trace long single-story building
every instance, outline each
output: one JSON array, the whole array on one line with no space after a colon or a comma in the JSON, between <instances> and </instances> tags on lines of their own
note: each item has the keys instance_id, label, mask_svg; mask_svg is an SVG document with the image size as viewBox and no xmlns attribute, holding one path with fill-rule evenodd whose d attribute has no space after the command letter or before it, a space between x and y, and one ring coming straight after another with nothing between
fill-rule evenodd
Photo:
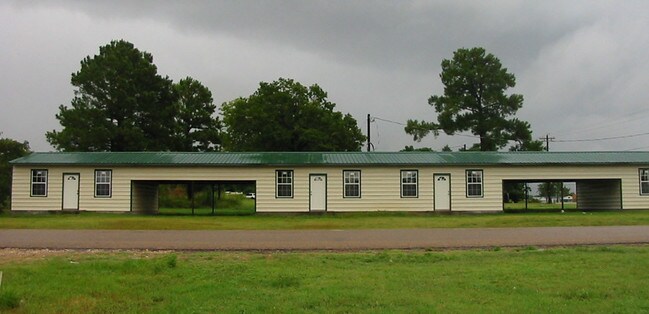
<instances>
[{"instance_id":1,"label":"long single-story building","mask_svg":"<svg viewBox=\"0 0 649 314\"><path fill-rule=\"evenodd\" d=\"M160 184L194 182L207 184L222 182L248 182L255 185L257 212L362 211L503 211L504 186L509 183L559 181L576 183L577 209L649 209L649 152L389 152L273 152L251 153L107 152L68 152L64 153L35 153L12 161L13 171L11 206L14 211L62 210L155 212L158 208L158 188Z\"/></svg>"}]
</instances>

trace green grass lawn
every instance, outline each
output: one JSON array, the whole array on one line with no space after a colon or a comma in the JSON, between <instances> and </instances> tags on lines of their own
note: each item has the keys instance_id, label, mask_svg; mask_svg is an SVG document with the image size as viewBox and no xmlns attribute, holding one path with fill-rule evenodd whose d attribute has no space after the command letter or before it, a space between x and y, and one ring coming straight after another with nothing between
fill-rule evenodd
<instances>
[{"instance_id":1,"label":"green grass lawn","mask_svg":"<svg viewBox=\"0 0 649 314\"><path fill-rule=\"evenodd\" d=\"M166 230L170 229L205 230L266 230L289 229L365 229L428 228L479 227L521 227L544 226L591 226L614 225L649 225L649 210L628 210L626 211L545 213L533 213L454 214L450 215L427 213L387 212L307 214L259 214L244 216L210 216L164 215L112 214L104 213L46 214L6 213L0 215L0 229L91 229Z\"/></svg>"},{"instance_id":2,"label":"green grass lawn","mask_svg":"<svg viewBox=\"0 0 649 314\"><path fill-rule=\"evenodd\" d=\"M244 195L232 195L225 194L219 199L215 200L214 212L210 206L202 206L198 205L194 207L193 214L196 215L236 215L251 215L255 213L255 200L245 198ZM191 207L183 208L176 208L164 207L159 209L159 214L164 215L191 215L192 211Z\"/></svg>"},{"instance_id":3,"label":"green grass lawn","mask_svg":"<svg viewBox=\"0 0 649 314\"><path fill-rule=\"evenodd\" d=\"M524 202L520 202L516 203L504 203L504 210L517 211L525 210L534 211L559 211L562 209L562 203L554 203L550 204L546 203L536 203L528 202L526 210L526 206ZM576 202L567 202L563 204L564 210L576 210Z\"/></svg>"},{"instance_id":4,"label":"green grass lawn","mask_svg":"<svg viewBox=\"0 0 649 314\"><path fill-rule=\"evenodd\" d=\"M198 253L125 252L119 253L57 253L62 255L31 258L8 259L0 249L0 270L4 273L0 296L0 312L19 313L301 313L428 313L432 312L481 313L637 313L649 311L649 246L614 246L606 247L500 250L427 252L423 251L386 251L351 253L238 253L232 252Z\"/></svg>"}]
</instances>

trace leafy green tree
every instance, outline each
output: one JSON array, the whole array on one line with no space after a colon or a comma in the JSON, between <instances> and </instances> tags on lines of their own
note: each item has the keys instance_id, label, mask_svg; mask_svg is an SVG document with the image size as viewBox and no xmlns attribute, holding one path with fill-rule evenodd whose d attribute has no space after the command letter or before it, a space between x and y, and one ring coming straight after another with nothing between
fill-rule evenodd
<instances>
[{"instance_id":1,"label":"leafy green tree","mask_svg":"<svg viewBox=\"0 0 649 314\"><path fill-rule=\"evenodd\" d=\"M515 141L515 145L510 147L510 151L543 151L544 147L543 142L538 140L533 140L532 138L531 125L527 122L516 119L512 119L511 130L511 140Z\"/></svg>"},{"instance_id":2,"label":"leafy green tree","mask_svg":"<svg viewBox=\"0 0 649 314\"><path fill-rule=\"evenodd\" d=\"M434 95L429 98L428 103L433 106L438 114L436 122L409 120L405 129L407 133L413 135L415 140L420 140L431 132L438 136L440 129L450 135L458 132L469 131L480 138L479 147L481 151L494 151L504 147L511 141L516 141L520 149L531 147L537 144L527 143L532 141L529 123L512 118L522 106L524 96L517 94L505 95L506 90L515 86L515 77L504 68L498 58L488 53L482 48L475 48L467 49L463 48L455 51L452 60L443 60L441 64L442 68L441 79L445 87L443 96Z\"/></svg>"},{"instance_id":3,"label":"leafy green tree","mask_svg":"<svg viewBox=\"0 0 649 314\"><path fill-rule=\"evenodd\" d=\"M544 182L539 184L538 188L539 194L538 196L546 198L547 203L552 203L552 197L560 198L572 194L569 188L565 186L562 187L562 182Z\"/></svg>"},{"instance_id":4,"label":"leafy green tree","mask_svg":"<svg viewBox=\"0 0 649 314\"><path fill-rule=\"evenodd\" d=\"M29 143L26 141L22 143L8 138L0 138L0 209L7 208L9 207L9 201L11 193L11 188L12 168L9 161L26 155L30 153Z\"/></svg>"},{"instance_id":5,"label":"leafy green tree","mask_svg":"<svg viewBox=\"0 0 649 314\"><path fill-rule=\"evenodd\" d=\"M213 116L216 110L216 106L213 102L212 94L209 89L193 78L188 77L173 85L177 96L177 107L178 113L176 117L177 131L174 150L179 151L212 151L220 149L220 135L221 123L218 117Z\"/></svg>"},{"instance_id":6,"label":"leafy green tree","mask_svg":"<svg viewBox=\"0 0 649 314\"><path fill-rule=\"evenodd\" d=\"M428 152L432 152L434 151L432 148L428 147L415 148L411 145L407 145L400 151L403 152L410 152L419 151Z\"/></svg>"},{"instance_id":7,"label":"leafy green tree","mask_svg":"<svg viewBox=\"0 0 649 314\"><path fill-rule=\"evenodd\" d=\"M74 97L71 103L71 108L61 105L56 117L64 128L60 131L51 131L46 134L47 139L56 149L66 151L119 151L168 150L173 148L173 137L176 127L174 120L176 113L174 102L175 98L171 80L158 74L151 54L137 49L129 42L120 40L101 47L99 54L92 57L88 56L81 61L81 69L72 75L71 83L76 88Z\"/></svg>"},{"instance_id":8,"label":"leafy green tree","mask_svg":"<svg viewBox=\"0 0 649 314\"><path fill-rule=\"evenodd\" d=\"M271 83L261 82L258 89L249 97L239 98L224 104L222 108L223 122L227 132L224 143L225 149L232 151L359 151L365 138L358 127L355 119L349 114L344 115L338 111L334 111L335 104L327 100L327 93L315 84L308 87L289 79L281 78Z\"/></svg>"}]
</instances>

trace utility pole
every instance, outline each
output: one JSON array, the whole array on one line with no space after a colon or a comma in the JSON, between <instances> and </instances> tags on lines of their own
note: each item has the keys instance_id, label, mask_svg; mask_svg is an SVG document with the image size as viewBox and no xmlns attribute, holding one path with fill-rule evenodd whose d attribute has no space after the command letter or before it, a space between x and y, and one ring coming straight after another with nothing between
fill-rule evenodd
<instances>
[{"instance_id":1,"label":"utility pole","mask_svg":"<svg viewBox=\"0 0 649 314\"><path fill-rule=\"evenodd\" d=\"M538 138L541 140L545 140L546 144L546 151L549 151L549 143L550 141L555 139L555 137L549 137L549 133L548 135L547 133L545 137Z\"/></svg>"},{"instance_id":2,"label":"utility pole","mask_svg":"<svg viewBox=\"0 0 649 314\"><path fill-rule=\"evenodd\" d=\"M370 152L371 143L370 138L370 114L367 114L367 151Z\"/></svg>"}]
</instances>

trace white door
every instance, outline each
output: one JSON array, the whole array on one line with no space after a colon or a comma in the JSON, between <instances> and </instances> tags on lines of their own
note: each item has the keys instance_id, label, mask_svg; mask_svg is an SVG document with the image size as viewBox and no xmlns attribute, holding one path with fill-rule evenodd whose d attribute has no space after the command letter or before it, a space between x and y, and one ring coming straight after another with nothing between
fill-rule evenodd
<instances>
[{"instance_id":1,"label":"white door","mask_svg":"<svg viewBox=\"0 0 649 314\"><path fill-rule=\"evenodd\" d=\"M434 174L434 211L450 211L450 174Z\"/></svg>"},{"instance_id":2,"label":"white door","mask_svg":"<svg viewBox=\"0 0 649 314\"><path fill-rule=\"evenodd\" d=\"M63 174L63 210L79 210L79 174Z\"/></svg>"},{"instance_id":3,"label":"white door","mask_svg":"<svg viewBox=\"0 0 649 314\"><path fill-rule=\"evenodd\" d=\"M323 174L310 174L310 211L326 211L326 181L327 177Z\"/></svg>"}]
</instances>

